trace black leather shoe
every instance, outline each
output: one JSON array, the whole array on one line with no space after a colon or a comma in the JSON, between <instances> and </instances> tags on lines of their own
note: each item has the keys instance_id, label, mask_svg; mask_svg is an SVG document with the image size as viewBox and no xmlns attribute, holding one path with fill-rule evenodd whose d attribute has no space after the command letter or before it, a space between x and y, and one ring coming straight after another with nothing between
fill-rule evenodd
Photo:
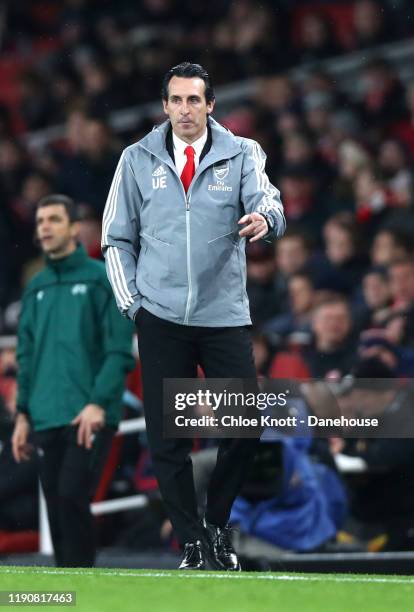
<instances>
[{"instance_id":1,"label":"black leather shoe","mask_svg":"<svg viewBox=\"0 0 414 612\"><path fill-rule=\"evenodd\" d=\"M203 570L206 568L204 556L201 543L198 539L196 542L190 543L186 543L184 547L184 556L182 561L179 567L180 570Z\"/></svg>"},{"instance_id":2,"label":"black leather shoe","mask_svg":"<svg viewBox=\"0 0 414 612\"><path fill-rule=\"evenodd\" d=\"M217 565L220 569L228 571L241 571L241 567L235 551L232 545L231 538L231 531L229 526L227 525L223 528L210 524L204 518L204 526L208 534L211 550Z\"/></svg>"}]
</instances>

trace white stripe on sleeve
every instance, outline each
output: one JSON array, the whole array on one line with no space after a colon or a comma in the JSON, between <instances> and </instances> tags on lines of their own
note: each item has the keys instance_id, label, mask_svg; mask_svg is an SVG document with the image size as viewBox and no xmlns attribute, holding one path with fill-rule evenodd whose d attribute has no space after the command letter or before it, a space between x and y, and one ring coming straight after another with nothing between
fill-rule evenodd
<instances>
[{"instance_id":1,"label":"white stripe on sleeve","mask_svg":"<svg viewBox=\"0 0 414 612\"><path fill-rule=\"evenodd\" d=\"M109 247L107 250L106 256L108 264L108 270L113 290L121 309L126 311L133 302L132 296L127 289L126 293L120 275L120 271L118 267L118 262L116 258L116 247Z\"/></svg>"},{"instance_id":2,"label":"white stripe on sleeve","mask_svg":"<svg viewBox=\"0 0 414 612\"><path fill-rule=\"evenodd\" d=\"M106 245L106 243L110 226L116 214L116 210L119 186L122 176L122 169L125 152L122 154L115 172L110 189L106 203L103 218L102 241L102 246Z\"/></svg>"}]
</instances>

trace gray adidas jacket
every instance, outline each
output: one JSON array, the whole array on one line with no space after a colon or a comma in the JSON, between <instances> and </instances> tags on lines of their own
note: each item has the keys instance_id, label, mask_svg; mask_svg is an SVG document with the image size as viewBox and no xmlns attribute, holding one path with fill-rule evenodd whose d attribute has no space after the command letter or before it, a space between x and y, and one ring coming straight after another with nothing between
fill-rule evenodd
<instances>
[{"instance_id":1,"label":"gray adidas jacket","mask_svg":"<svg viewBox=\"0 0 414 612\"><path fill-rule=\"evenodd\" d=\"M169 120L157 127L141 140L125 149L117 166L104 211L102 235L102 248L105 256L107 271L120 311L132 319L141 306L160 318L179 324L211 327L238 326L251 324L246 286L245 238L240 238L238 220L245 213L257 212L265 214L273 225L272 232L279 237L285 231L285 221L279 191L271 185L264 169L266 156L255 141L235 136L210 117L211 148L201 161L186 195L174 163L166 148L166 139L170 126Z\"/></svg>"}]
</instances>

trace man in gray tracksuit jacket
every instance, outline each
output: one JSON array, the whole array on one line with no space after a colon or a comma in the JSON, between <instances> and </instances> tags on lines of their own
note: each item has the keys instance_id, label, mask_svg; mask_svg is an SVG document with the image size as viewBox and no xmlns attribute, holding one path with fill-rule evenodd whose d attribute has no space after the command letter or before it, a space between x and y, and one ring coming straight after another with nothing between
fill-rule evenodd
<instances>
[{"instance_id":1,"label":"man in gray tracksuit jacket","mask_svg":"<svg viewBox=\"0 0 414 612\"><path fill-rule=\"evenodd\" d=\"M119 162L108 197L103 218L102 243L108 274L120 311L136 322L142 366L147 431L154 465L166 509L185 554L181 569L203 569L207 561L214 567L231 570L241 569L229 540L227 522L232 504L255 448L252 440L221 440L218 459L210 484L206 515L202 524L198 519L190 458L191 439L164 439L162 433L162 382L164 378L190 378L196 376L199 364L208 378L256 378L249 329L251 322L246 287L245 237L255 240L265 236L281 236L286 228L278 189L271 185L264 169L266 157L256 141L235 136L209 116L214 106L214 96L208 75L199 65L184 63L170 70L165 76L163 86L163 105L169 119L138 142L125 149ZM187 186L184 176L189 170L193 178Z\"/></svg>"}]
</instances>

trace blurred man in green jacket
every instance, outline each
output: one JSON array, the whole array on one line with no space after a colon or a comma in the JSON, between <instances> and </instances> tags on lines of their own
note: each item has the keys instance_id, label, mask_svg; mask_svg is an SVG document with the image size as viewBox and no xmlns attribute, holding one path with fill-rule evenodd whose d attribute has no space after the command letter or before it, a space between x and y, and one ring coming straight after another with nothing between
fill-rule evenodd
<instances>
[{"instance_id":1,"label":"blurred man in green jacket","mask_svg":"<svg viewBox=\"0 0 414 612\"><path fill-rule=\"evenodd\" d=\"M24 294L19 327L17 356L19 365L18 380L17 415L12 440L13 455L17 462L30 458L28 439L31 428L38 451L39 471L47 505L52 538L57 566L93 566L95 557L94 532L90 504L111 440L119 422L121 399L127 371L133 368L132 347L132 324L118 313L103 263L90 258L77 240L79 229L74 201L64 195L50 195L40 201L36 213L36 235L42 250L46 257L46 267L31 280Z\"/></svg>"}]
</instances>

